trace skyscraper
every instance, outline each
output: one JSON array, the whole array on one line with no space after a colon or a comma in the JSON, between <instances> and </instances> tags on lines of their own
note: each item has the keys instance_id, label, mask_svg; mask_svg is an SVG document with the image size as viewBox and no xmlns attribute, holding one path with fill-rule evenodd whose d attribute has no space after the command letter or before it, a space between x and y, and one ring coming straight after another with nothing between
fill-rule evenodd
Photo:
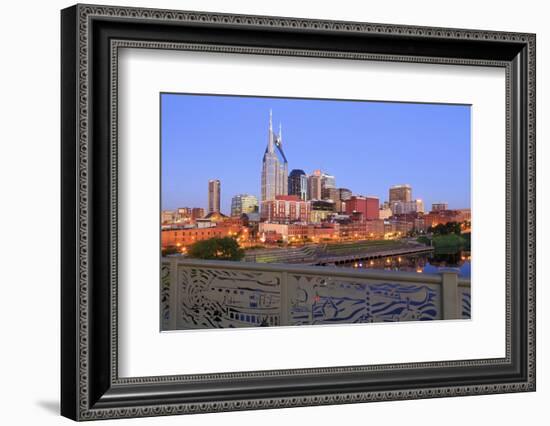
<instances>
[{"instance_id":1,"label":"skyscraper","mask_svg":"<svg viewBox=\"0 0 550 426\"><path fill-rule=\"evenodd\" d=\"M303 201L307 200L307 176L303 170L297 169L293 169L290 173L288 179L288 195L295 195L299 197Z\"/></svg>"},{"instance_id":2,"label":"skyscraper","mask_svg":"<svg viewBox=\"0 0 550 426\"><path fill-rule=\"evenodd\" d=\"M252 195L246 194L239 194L232 197L231 210L231 216L239 216L245 213L253 213L257 212L258 208L258 201L256 197Z\"/></svg>"},{"instance_id":3,"label":"skyscraper","mask_svg":"<svg viewBox=\"0 0 550 426\"><path fill-rule=\"evenodd\" d=\"M320 170L315 170L312 174L308 176L308 200L322 200L322 174Z\"/></svg>"},{"instance_id":4,"label":"skyscraper","mask_svg":"<svg viewBox=\"0 0 550 426\"><path fill-rule=\"evenodd\" d=\"M264 202L274 200L277 195L288 195L288 163L282 147L282 131L280 126L279 134L274 133L272 123L272 114L270 110L268 140L267 146L263 158L262 164L261 187L261 198L262 208Z\"/></svg>"},{"instance_id":5,"label":"skyscraper","mask_svg":"<svg viewBox=\"0 0 550 426\"><path fill-rule=\"evenodd\" d=\"M329 199L330 197L330 190L336 188L335 176L324 173L322 173L321 178L321 193L322 199Z\"/></svg>"},{"instance_id":6,"label":"skyscraper","mask_svg":"<svg viewBox=\"0 0 550 426\"><path fill-rule=\"evenodd\" d=\"M208 213L220 212L220 196L221 188L220 190L221 185L219 180L215 179L213 180L209 180L208 185Z\"/></svg>"},{"instance_id":7,"label":"skyscraper","mask_svg":"<svg viewBox=\"0 0 550 426\"><path fill-rule=\"evenodd\" d=\"M390 187L389 192L389 200L390 204L397 201L408 202L412 201L412 190L411 186L407 184L401 185L395 185Z\"/></svg>"}]
</instances>

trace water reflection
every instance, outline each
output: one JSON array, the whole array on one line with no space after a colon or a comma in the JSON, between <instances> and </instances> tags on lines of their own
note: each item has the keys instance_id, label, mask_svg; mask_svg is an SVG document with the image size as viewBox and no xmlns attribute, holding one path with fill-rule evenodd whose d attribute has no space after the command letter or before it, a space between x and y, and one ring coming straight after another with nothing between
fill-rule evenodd
<instances>
[{"instance_id":1,"label":"water reflection","mask_svg":"<svg viewBox=\"0 0 550 426\"><path fill-rule=\"evenodd\" d=\"M459 276L465 278L471 278L471 253L467 251L452 252L454 253L437 252L426 254L407 255L388 257L352 262L338 265L344 267L348 267L370 269L381 269L391 271L404 271L422 273L436 273L443 268L457 268L459 271Z\"/></svg>"}]
</instances>

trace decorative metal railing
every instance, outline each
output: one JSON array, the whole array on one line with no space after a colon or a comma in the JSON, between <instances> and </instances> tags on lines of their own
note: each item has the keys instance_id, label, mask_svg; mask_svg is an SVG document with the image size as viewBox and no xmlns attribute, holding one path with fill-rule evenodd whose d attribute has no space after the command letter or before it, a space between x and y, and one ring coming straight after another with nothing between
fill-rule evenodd
<instances>
[{"instance_id":1,"label":"decorative metal railing","mask_svg":"<svg viewBox=\"0 0 550 426\"><path fill-rule=\"evenodd\" d=\"M292 265L262 264L239 262L205 261L170 257L162 259L161 266L160 312L161 330L168 330L307 325L454 319L470 319L470 280L459 278L457 270L449 269L433 274Z\"/></svg>"}]
</instances>

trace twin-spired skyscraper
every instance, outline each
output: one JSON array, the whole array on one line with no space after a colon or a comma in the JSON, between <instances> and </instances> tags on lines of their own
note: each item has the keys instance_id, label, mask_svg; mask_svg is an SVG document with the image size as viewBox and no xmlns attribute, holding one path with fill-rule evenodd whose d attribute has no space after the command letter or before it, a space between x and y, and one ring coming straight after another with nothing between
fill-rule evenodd
<instances>
[{"instance_id":1,"label":"twin-spired skyscraper","mask_svg":"<svg viewBox=\"0 0 550 426\"><path fill-rule=\"evenodd\" d=\"M275 200L277 195L288 195L288 163L282 147L282 130L280 126L278 135L273 131L272 118L272 112L270 111L269 123L268 140L267 146L264 154L262 163L261 186L261 209L264 209L264 202Z\"/></svg>"}]
</instances>

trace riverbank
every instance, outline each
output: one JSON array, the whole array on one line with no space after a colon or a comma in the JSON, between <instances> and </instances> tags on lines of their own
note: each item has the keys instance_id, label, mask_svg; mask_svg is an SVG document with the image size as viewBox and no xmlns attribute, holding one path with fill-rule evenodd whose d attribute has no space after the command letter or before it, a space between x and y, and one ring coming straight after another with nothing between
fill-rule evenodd
<instances>
[{"instance_id":1,"label":"riverbank","mask_svg":"<svg viewBox=\"0 0 550 426\"><path fill-rule=\"evenodd\" d=\"M244 261L261 263L296 263L313 265L328 264L332 264L356 260L398 255L414 254L415 253L433 251L433 247L427 247L421 244L405 240L365 240L353 242L324 244L311 244L300 247L277 248L256 250L249 250L245 255Z\"/></svg>"},{"instance_id":2,"label":"riverbank","mask_svg":"<svg viewBox=\"0 0 550 426\"><path fill-rule=\"evenodd\" d=\"M432 244L436 251L441 252L456 252L462 249L466 250L470 250L470 241L469 234L464 234L460 235L456 234L449 234L447 235L437 235L432 238Z\"/></svg>"}]
</instances>

